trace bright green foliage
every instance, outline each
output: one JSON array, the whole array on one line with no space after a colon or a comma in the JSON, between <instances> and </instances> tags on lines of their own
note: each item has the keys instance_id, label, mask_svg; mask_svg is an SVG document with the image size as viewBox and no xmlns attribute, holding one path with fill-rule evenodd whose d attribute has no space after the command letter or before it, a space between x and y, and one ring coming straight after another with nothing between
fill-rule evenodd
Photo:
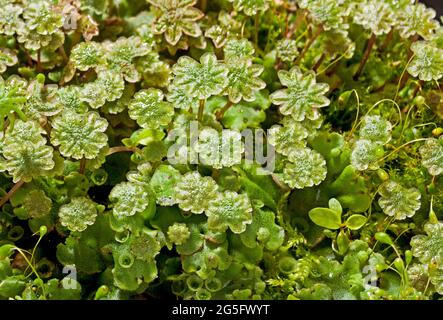
<instances>
[{"instance_id":1,"label":"bright green foliage","mask_svg":"<svg viewBox=\"0 0 443 320\"><path fill-rule=\"evenodd\" d=\"M428 222L423 228L427 235L418 235L413 237L411 241L412 252L415 257L419 258L420 262L425 264L430 263L434 260L441 265L443 262L443 225L441 222L435 223Z\"/></svg>"},{"instance_id":2,"label":"bright green foliage","mask_svg":"<svg viewBox=\"0 0 443 320\"><path fill-rule=\"evenodd\" d=\"M77 197L73 198L71 202L60 207L58 214L59 215L61 224L67 228L72 231L84 231L88 226L93 225L96 219L97 214L97 210L96 208L97 204L85 197Z\"/></svg>"},{"instance_id":3,"label":"bright green foliage","mask_svg":"<svg viewBox=\"0 0 443 320\"><path fill-rule=\"evenodd\" d=\"M67 87L60 88L57 93L59 102L62 104L65 109L70 109L78 113L85 113L87 110L87 106L82 100L82 96L81 89L76 86L65 86Z\"/></svg>"},{"instance_id":4,"label":"bright green foliage","mask_svg":"<svg viewBox=\"0 0 443 320\"><path fill-rule=\"evenodd\" d=\"M107 41L103 43L103 46L107 52L106 53L106 59L109 66L112 71L121 73L126 81L133 83L139 81L140 75L132 62L135 59L147 55L150 51L150 47L142 41L139 37L132 36L128 38L121 37L114 42Z\"/></svg>"},{"instance_id":5,"label":"bright green foliage","mask_svg":"<svg viewBox=\"0 0 443 320\"><path fill-rule=\"evenodd\" d=\"M200 214L201 213L209 208L209 203L215 199L216 199L218 187L215 181L210 177L202 177L199 173L194 171L195 172L189 172L182 177L175 187L175 199L182 210L189 211L196 214Z\"/></svg>"},{"instance_id":6,"label":"bright green foliage","mask_svg":"<svg viewBox=\"0 0 443 320\"><path fill-rule=\"evenodd\" d=\"M228 300L344 299L349 300L437 300L443 297L443 190L443 92L443 26L433 10L414 0L115 0L0 0L0 300L123 300L127 299Z\"/></svg>"},{"instance_id":7,"label":"bright green foliage","mask_svg":"<svg viewBox=\"0 0 443 320\"><path fill-rule=\"evenodd\" d=\"M365 139L374 142L379 142L385 145L391 138L391 134L390 134L392 127L391 123L379 116L365 116L362 121L362 124L359 133L360 139Z\"/></svg>"},{"instance_id":8,"label":"bright green foliage","mask_svg":"<svg viewBox=\"0 0 443 320\"><path fill-rule=\"evenodd\" d=\"M365 216L358 214L351 214L343 223L342 214L343 212L341 204L337 199L331 198L328 203L329 208L320 208L322 207L315 208L309 211L309 216L312 221L319 226L330 229L335 230L345 227L351 230L357 230L363 227L367 221L367 219ZM341 244L341 239L344 238L346 248L349 244L349 240L346 236L342 230L337 237L336 241L338 245L340 253L345 253L348 249L341 250L340 246Z\"/></svg>"},{"instance_id":9,"label":"bright green foliage","mask_svg":"<svg viewBox=\"0 0 443 320\"><path fill-rule=\"evenodd\" d=\"M167 234L170 241L176 245L183 245L189 238L191 233L185 223L175 223L168 228L168 230Z\"/></svg>"},{"instance_id":10,"label":"bright green foliage","mask_svg":"<svg viewBox=\"0 0 443 320\"><path fill-rule=\"evenodd\" d=\"M45 191L35 189L25 193L26 193L22 199L14 201L16 203L21 205L13 211L18 217L31 218L39 218L43 217L48 214L51 210L52 206L52 200L46 196Z\"/></svg>"},{"instance_id":11,"label":"bright green foliage","mask_svg":"<svg viewBox=\"0 0 443 320\"><path fill-rule=\"evenodd\" d=\"M339 229L342 224L341 220L342 208L340 203L335 199L333 198L329 200L329 208L315 208L309 211L309 216L314 223L325 228L332 229Z\"/></svg>"},{"instance_id":12,"label":"bright green foliage","mask_svg":"<svg viewBox=\"0 0 443 320\"><path fill-rule=\"evenodd\" d=\"M10 67L18 63L18 59L16 55L11 51L7 49L0 49L0 73L2 73L6 71L8 66L9 67Z\"/></svg>"},{"instance_id":13,"label":"bright green foliage","mask_svg":"<svg viewBox=\"0 0 443 320\"><path fill-rule=\"evenodd\" d=\"M62 16L54 10L49 2L44 0L42 1L36 1L30 4L26 11L24 11L23 16L26 26L29 30L37 32L38 34L45 35L54 33L57 29L63 25Z\"/></svg>"},{"instance_id":14,"label":"bright green foliage","mask_svg":"<svg viewBox=\"0 0 443 320\"><path fill-rule=\"evenodd\" d=\"M253 57L255 50L251 42L246 39L229 39L223 48L224 56L225 60L231 60L235 61L239 59L249 59Z\"/></svg>"},{"instance_id":15,"label":"bright green foliage","mask_svg":"<svg viewBox=\"0 0 443 320\"><path fill-rule=\"evenodd\" d=\"M411 48L414 54L414 57L409 65L407 69L412 76L417 77L421 80L425 81L438 80L443 77L443 50L435 47L431 44L423 41L412 43Z\"/></svg>"},{"instance_id":16,"label":"bright green foliage","mask_svg":"<svg viewBox=\"0 0 443 320\"><path fill-rule=\"evenodd\" d=\"M383 147L381 143L377 141L375 142L368 140L357 140L351 156L351 163L356 169L361 171L369 169L374 170L378 169L379 165L378 160L384 153Z\"/></svg>"},{"instance_id":17,"label":"bright green foliage","mask_svg":"<svg viewBox=\"0 0 443 320\"><path fill-rule=\"evenodd\" d=\"M395 17L393 9L389 5L388 3L382 0L363 0L363 1L354 3L352 10L356 11L353 13L354 23L358 24L369 30L376 35L380 35L388 33L391 29L393 25Z\"/></svg>"},{"instance_id":18,"label":"bright green foliage","mask_svg":"<svg viewBox=\"0 0 443 320\"><path fill-rule=\"evenodd\" d=\"M251 224L247 226L246 230L240 235L241 239L245 246L252 248L255 248L257 245L264 244L265 248L269 250L277 250L283 243L285 234L284 229L275 223L275 216L271 211L267 211L256 208L254 208L253 215L253 219Z\"/></svg>"},{"instance_id":19,"label":"bright green foliage","mask_svg":"<svg viewBox=\"0 0 443 320\"><path fill-rule=\"evenodd\" d=\"M143 187L138 184L129 182L122 182L114 187L111 192L109 196L110 200L114 202L113 209L113 213L118 216L133 216L138 212L142 212L147 208L149 201L149 194Z\"/></svg>"},{"instance_id":20,"label":"bright green foliage","mask_svg":"<svg viewBox=\"0 0 443 320\"><path fill-rule=\"evenodd\" d=\"M296 41L292 39L283 39L278 42L276 47L277 53L278 58L282 60L281 61L290 63L296 59L299 53L298 47Z\"/></svg>"},{"instance_id":21,"label":"bright green foliage","mask_svg":"<svg viewBox=\"0 0 443 320\"><path fill-rule=\"evenodd\" d=\"M325 179L327 172L326 163L323 157L317 152L308 148L301 148L294 151L288 155L288 161L285 165L282 177L284 182L288 184L292 188L302 189L306 187L311 187L319 184Z\"/></svg>"},{"instance_id":22,"label":"bright green foliage","mask_svg":"<svg viewBox=\"0 0 443 320\"><path fill-rule=\"evenodd\" d=\"M443 143L442 145L443 140L441 139L431 139L426 141L424 145L420 149L420 154L422 158L422 165L427 168L429 173L435 176L440 175L443 171Z\"/></svg>"},{"instance_id":23,"label":"bright green foliage","mask_svg":"<svg viewBox=\"0 0 443 320\"><path fill-rule=\"evenodd\" d=\"M20 120L16 122L12 131L8 131L5 135L2 148L3 157L5 158L4 169L13 176L13 181L17 182L21 180L27 182L46 173L54 167L53 154L53 148L46 145L46 139L41 134L45 132L36 122L30 121L24 122Z\"/></svg>"},{"instance_id":24,"label":"bright green foliage","mask_svg":"<svg viewBox=\"0 0 443 320\"><path fill-rule=\"evenodd\" d=\"M312 120L316 120L319 116L318 109L329 105L330 100L323 95L329 90L329 86L324 83L316 83L315 74L312 72L302 73L298 67L294 67L289 71L280 70L278 74L281 84L287 87L286 89L279 90L273 93L270 97L273 103L280 106L280 112L284 115L290 115L297 121L302 121L306 118Z\"/></svg>"},{"instance_id":25,"label":"bright green foliage","mask_svg":"<svg viewBox=\"0 0 443 320\"><path fill-rule=\"evenodd\" d=\"M416 3L407 5L404 10L399 10L397 19L399 24L398 28L400 32L400 36L404 38L408 38L415 35L419 35L425 39L430 38L435 30L439 27L439 23L435 20L436 14L435 10L431 8L427 8L423 3Z\"/></svg>"},{"instance_id":26,"label":"bright green foliage","mask_svg":"<svg viewBox=\"0 0 443 320\"><path fill-rule=\"evenodd\" d=\"M23 12L23 8L20 6L12 3L8 3L3 9L0 13L0 33L7 35L14 35L16 31L24 28L24 23L20 16Z\"/></svg>"},{"instance_id":27,"label":"bright green foliage","mask_svg":"<svg viewBox=\"0 0 443 320\"><path fill-rule=\"evenodd\" d=\"M252 223L252 209L249 198L246 194L240 194L230 191L226 191L219 194L215 199L210 201L205 213L208 217L208 227L214 230L223 232L229 228L233 233L241 233L245 231L247 225Z\"/></svg>"},{"instance_id":28,"label":"bright green foliage","mask_svg":"<svg viewBox=\"0 0 443 320\"><path fill-rule=\"evenodd\" d=\"M300 149L306 146L306 139L309 133L307 129L299 122L295 121L292 117L285 117L282 122L283 126L277 125L273 126L269 131L269 143L275 147L276 151L286 156L292 153L296 153Z\"/></svg>"},{"instance_id":29,"label":"bright green foliage","mask_svg":"<svg viewBox=\"0 0 443 320\"><path fill-rule=\"evenodd\" d=\"M70 157L76 159L80 159L84 158L89 159L93 159L97 157L101 148L107 145L108 136L104 133L108 126L108 122L104 119L100 117L98 113L94 112L89 112L85 114L80 114L70 111L64 112L53 121L53 130L51 133L51 141L54 146L60 146L59 150L63 156Z\"/></svg>"},{"instance_id":30,"label":"bright green foliage","mask_svg":"<svg viewBox=\"0 0 443 320\"><path fill-rule=\"evenodd\" d=\"M241 100L248 101L254 101L256 92L266 87L266 83L258 78L262 73L264 68L260 65L253 64L248 60L239 62L237 61L227 64L229 71L227 76L228 78L228 83L225 92L232 103L237 103Z\"/></svg>"},{"instance_id":31,"label":"bright green foliage","mask_svg":"<svg viewBox=\"0 0 443 320\"><path fill-rule=\"evenodd\" d=\"M36 79L30 82L27 89L26 100L24 107L24 113L28 116L36 120L37 120L44 116L52 116L58 114L61 110L61 106L58 102L54 97L55 93L53 85L51 88L44 85L45 80L45 76L37 76Z\"/></svg>"},{"instance_id":32,"label":"bright green foliage","mask_svg":"<svg viewBox=\"0 0 443 320\"><path fill-rule=\"evenodd\" d=\"M64 287L64 280L60 281L56 279L50 279L45 286L45 290L48 296L48 299L53 300L79 300L81 296L81 291L82 289L80 284L74 279L69 279L69 285L68 289Z\"/></svg>"},{"instance_id":33,"label":"bright green foliage","mask_svg":"<svg viewBox=\"0 0 443 320\"><path fill-rule=\"evenodd\" d=\"M229 2L232 2L235 10L244 12L246 15L251 16L258 14L259 14L259 11L264 11L268 9L269 5L269 0L229 0Z\"/></svg>"},{"instance_id":34,"label":"bright green foliage","mask_svg":"<svg viewBox=\"0 0 443 320\"><path fill-rule=\"evenodd\" d=\"M74 65L78 70L82 71L86 71L91 68L95 68L99 66L99 65L103 63L103 59L104 53L102 47L98 43L94 42L83 42L74 47L70 57Z\"/></svg>"},{"instance_id":35,"label":"bright green foliage","mask_svg":"<svg viewBox=\"0 0 443 320\"><path fill-rule=\"evenodd\" d=\"M171 166L165 165L160 165L156 170L151 179L149 183L151 188L154 193L156 197L156 202L163 206L169 206L177 203L177 198L175 188L176 184L181 180L181 176L180 172Z\"/></svg>"},{"instance_id":36,"label":"bright green foliage","mask_svg":"<svg viewBox=\"0 0 443 320\"><path fill-rule=\"evenodd\" d=\"M347 1L343 0L298 0L299 8L307 9L310 15L316 23L321 25L325 30L342 28L346 28L343 17L346 13L345 9L342 5Z\"/></svg>"},{"instance_id":37,"label":"bright green foliage","mask_svg":"<svg viewBox=\"0 0 443 320\"><path fill-rule=\"evenodd\" d=\"M159 243L151 235L145 234L147 235L141 235L142 239L141 244L139 238L140 237L131 236L126 242L119 246L115 246L112 251L114 262L114 267L112 271L114 278L114 282L116 286L124 290L133 291L137 290L142 283L151 283L157 276L157 270L154 258L158 253ZM139 247L142 251L140 252L137 250ZM139 256L138 258L135 254Z\"/></svg>"},{"instance_id":38,"label":"bright green foliage","mask_svg":"<svg viewBox=\"0 0 443 320\"><path fill-rule=\"evenodd\" d=\"M222 92L225 88L228 82L227 75L229 70L223 64L217 61L217 57L212 53L205 53L200 59L200 63L187 56L180 57L172 70L175 76L173 84L182 89L192 97L195 97L199 99L206 99L213 95L216 95Z\"/></svg>"},{"instance_id":39,"label":"bright green foliage","mask_svg":"<svg viewBox=\"0 0 443 320\"><path fill-rule=\"evenodd\" d=\"M188 110L191 108L194 109L198 108L199 102L198 98L192 96L184 90L182 88L178 87L173 84L172 83L168 89L169 93L166 97L168 101L169 102L176 108Z\"/></svg>"},{"instance_id":40,"label":"bright green foliage","mask_svg":"<svg viewBox=\"0 0 443 320\"><path fill-rule=\"evenodd\" d=\"M419 191L415 188L408 189L393 181L388 181L383 184L379 190L381 197L378 201L379 205L383 210L385 214L395 217L395 219L400 220L404 219L408 217L412 217L415 213L420 207L420 200L421 196Z\"/></svg>"},{"instance_id":41,"label":"bright green foliage","mask_svg":"<svg viewBox=\"0 0 443 320\"><path fill-rule=\"evenodd\" d=\"M153 25L153 30L154 34L164 34L166 41L171 45L176 45L184 34L193 37L199 37L202 33L197 21L205 15L196 8L192 7L198 2L195 0L148 0L148 2L159 9L159 15Z\"/></svg>"},{"instance_id":42,"label":"bright green foliage","mask_svg":"<svg viewBox=\"0 0 443 320\"><path fill-rule=\"evenodd\" d=\"M106 258L103 254L102 248L114 240L114 234L110 228L109 223L109 215L98 214L94 224L87 227L85 231L72 233L64 242L57 245L57 258L64 266L75 264L77 271L87 274L94 274L102 271L106 268L105 261ZM99 234L100 238L97 238L97 234Z\"/></svg>"},{"instance_id":43,"label":"bright green foliage","mask_svg":"<svg viewBox=\"0 0 443 320\"><path fill-rule=\"evenodd\" d=\"M422 271L422 274L426 270L431 283L435 286L435 290L441 295L443 291L443 224L440 222L434 223L429 222L423 227L427 235L418 235L413 237L411 241L412 252L415 257L417 257L422 264L421 267L426 269ZM414 280L419 281L417 273Z\"/></svg>"},{"instance_id":44,"label":"bright green foliage","mask_svg":"<svg viewBox=\"0 0 443 320\"><path fill-rule=\"evenodd\" d=\"M198 144L195 146L195 150L199 153L199 159L204 164L213 166L215 168L220 169L224 167L230 167L241 162L241 159L244 148L241 135L239 132L231 130L224 130L222 133L212 128L205 128L200 131Z\"/></svg>"},{"instance_id":45,"label":"bright green foliage","mask_svg":"<svg viewBox=\"0 0 443 320\"><path fill-rule=\"evenodd\" d=\"M174 112L173 107L170 103L164 101L164 94L159 89L149 89L137 92L133 99L128 106L130 117L135 120L141 127L155 129L161 126L166 126L170 122Z\"/></svg>"}]
</instances>

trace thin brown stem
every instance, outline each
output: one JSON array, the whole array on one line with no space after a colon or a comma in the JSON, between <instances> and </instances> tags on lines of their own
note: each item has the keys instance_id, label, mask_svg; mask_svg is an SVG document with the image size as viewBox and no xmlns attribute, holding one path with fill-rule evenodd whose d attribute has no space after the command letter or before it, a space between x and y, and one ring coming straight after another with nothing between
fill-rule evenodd
<instances>
[{"instance_id":1,"label":"thin brown stem","mask_svg":"<svg viewBox=\"0 0 443 320\"><path fill-rule=\"evenodd\" d=\"M200 7L201 11L206 12L207 6L207 0L200 0Z\"/></svg>"},{"instance_id":2,"label":"thin brown stem","mask_svg":"<svg viewBox=\"0 0 443 320\"><path fill-rule=\"evenodd\" d=\"M80 161L80 165L79 172L80 174L84 174L85 173L86 165L86 159L84 158L83 157Z\"/></svg>"},{"instance_id":3,"label":"thin brown stem","mask_svg":"<svg viewBox=\"0 0 443 320\"><path fill-rule=\"evenodd\" d=\"M419 36L420 35L416 34L411 38L411 45L414 43L419 40ZM414 54L412 50L411 51L411 46L409 48L407 59L408 61L412 56Z\"/></svg>"},{"instance_id":4,"label":"thin brown stem","mask_svg":"<svg viewBox=\"0 0 443 320\"><path fill-rule=\"evenodd\" d=\"M391 42L392 42L393 37L394 33L392 28L391 30L387 35L380 48L380 52L382 52L386 50Z\"/></svg>"},{"instance_id":5,"label":"thin brown stem","mask_svg":"<svg viewBox=\"0 0 443 320\"><path fill-rule=\"evenodd\" d=\"M405 73L401 78L399 86L400 90L404 88L407 82L410 78L410 74L409 73ZM413 52L409 47L407 61L411 61L412 58L414 53ZM417 41L418 41L419 37L417 34L413 36L411 40L411 44Z\"/></svg>"},{"instance_id":6,"label":"thin brown stem","mask_svg":"<svg viewBox=\"0 0 443 320\"><path fill-rule=\"evenodd\" d=\"M415 98L419 91L423 88L424 83L423 79L422 81L421 79L414 90L412 97Z\"/></svg>"},{"instance_id":7,"label":"thin brown stem","mask_svg":"<svg viewBox=\"0 0 443 320\"><path fill-rule=\"evenodd\" d=\"M361 61L358 69L354 76L354 80L357 81L361 75L368 60L370 56L372 50L375 44L376 40L376 36L373 32L371 35L371 36L368 41L363 57Z\"/></svg>"},{"instance_id":8,"label":"thin brown stem","mask_svg":"<svg viewBox=\"0 0 443 320\"><path fill-rule=\"evenodd\" d=\"M198 121L201 121L203 118L204 111L205 105L205 99L201 99L199 104L198 117Z\"/></svg>"},{"instance_id":9,"label":"thin brown stem","mask_svg":"<svg viewBox=\"0 0 443 320\"><path fill-rule=\"evenodd\" d=\"M399 86L400 90L404 88L410 78L410 74L408 73L404 73L404 74L401 78Z\"/></svg>"},{"instance_id":10,"label":"thin brown stem","mask_svg":"<svg viewBox=\"0 0 443 320\"><path fill-rule=\"evenodd\" d=\"M132 147L120 146L116 146L118 147L114 147L110 148L108 152L107 151L107 156L117 153L124 152L135 152L136 150L136 148Z\"/></svg>"},{"instance_id":11,"label":"thin brown stem","mask_svg":"<svg viewBox=\"0 0 443 320\"><path fill-rule=\"evenodd\" d=\"M326 55L327 54L323 53L322 54L313 67L313 71L315 71L315 73L324 61L326 57Z\"/></svg>"},{"instance_id":12,"label":"thin brown stem","mask_svg":"<svg viewBox=\"0 0 443 320\"><path fill-rule=\"evenodd\" d=\"M295 21L286 33L286 38L290 39L292 36L297 30L303 21L305 17L306 13L303 9L302 11L299 15L298 13Z\"/></svg>"},{"instance_id":13,"label":"thin brown stem","mask_svg":"<svg viewBox=\"0 0 443 320\"><path fill-rule=\"evenodd\" d=\"M24 47L22 47L24 53L25 53L27 60L28 67L29 65L31 68L34 64L33 60L28 50Z\"/></svg>"},{"instance_id":14,"label":"thin brown stem","mask_svg":"<svg viewBox=\"0 0 443 320\"><path fill-rule=\"evenodd\" d=\"M283 68L284 64L284 63L278 56L276 60L275 68L277 71Z\"/></svg>"},{"instance_id":15,"label":"thin brown stem","mask_svg":"<svg viewBox=\"0 0 443 320\"><path fill-rule=\"evenodd\" d=\"M75 47L75 45L81 41L82 34L81 33L79 30L75 30L75 31L72 37L71 50Z\"/></svg>"},{"instance_id":16,"label":"thin brown stem","mask_svg":"<svg viewBox=\"0 0 443 320\"><path fill-rule=\"evenodd\" d=\"M233 103L229 100L228 101L223 108L219 110L216 114L216 119L218 120L222 119L225 113L228 109L232 107Z\"/></svg>"},{"instance_id":17,"label":"thin brown stem","mask_svg":"<svg viewBox=\"0 0 443 320\"><path fill-rule=\"evenodd\" d=\"M296 60L296 63L299 63L308 51L318 37L322 33L323 29L324 28L320 26L317 30L312 36L306 44L304 48Z\"/></svg>"},{"instance_id":18,"label":"thin brown stem","mask_svg":"<svg viewBox=\"0 0 443 320\"><path fill-rule=\"evenodd\" d=\"M336 60L336 61L332 63L328 66L326 67L326 71L324 67L319 73L320 74L325 71L326 76L330 76L336 72L340 65L339 60ZM332 68L329 67L332 66Z\"/></svg>"},{"instance_id":19,"label":"thin brown stem","mask_svg":"<svg viewBox=\"0 0 443 320\"><path fill-rule=\"evenodd\" d=\"M61 46L58 50L58 51L63 58L64 61L67 62L69 61L69 57L67 55L65 50L63 46Z\"/></svg>"},{"instance_id":20,"label":"thin brown stem","mask_svg":"<svg viewBox=\"0 0 443 320\"><path fill-rule=\"evenodd\" d=\"M41 72L42 71L41 60L41 50L40 48L37 52L37 67L36 65L37 72Z\"/></svg>"},{"instance_id":21,"label":"thin brown stem","mask_svg":"<svg viewBox=\"0 0 443 320\"><path fill-rule=\"evenodd\" d=\"M11 197L23 186L24 182L25 181L21 180L17 182L11 189L0 201L0 206L1 208L4 204L8 202Z\"/></svg>"},{"instance_id":22,"label":"thin brown stem","mask_svg":"<svg viewBox=\"0 0 443 320\"><path fill-rule=\"evenodd\" d=\"M258 12L255 16L254 25L255 30L254 37L254 42L256 46L258 46L259 34L260 15Z\"/></svg>"}]
</instances>

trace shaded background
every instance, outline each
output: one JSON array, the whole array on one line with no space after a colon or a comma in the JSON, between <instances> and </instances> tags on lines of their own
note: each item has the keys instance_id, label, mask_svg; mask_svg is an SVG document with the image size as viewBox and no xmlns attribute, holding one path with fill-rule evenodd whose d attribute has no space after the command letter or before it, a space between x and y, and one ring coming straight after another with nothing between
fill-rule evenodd
<instances>
[{"instance_id":1,"label":"shaded background","mask_svg":"<svg viewBox=\"0 0 443 320\"><path fill-rule=\"evenodd\" d=\"M441 16L443 15L443 0L419 0L429 6L434 8L437 12L438 15Z\"/></svg>"}]
</instances>

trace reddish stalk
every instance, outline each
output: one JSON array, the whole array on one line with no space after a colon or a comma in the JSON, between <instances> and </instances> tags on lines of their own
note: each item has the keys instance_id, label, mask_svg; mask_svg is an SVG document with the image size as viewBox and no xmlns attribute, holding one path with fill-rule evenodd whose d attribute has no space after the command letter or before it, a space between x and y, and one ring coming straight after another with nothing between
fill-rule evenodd
<instances>
[{"instance_id":1,"label":"reddish stalk","mask_svg":"<svg viewBox=\"0 0 443 320\"><path fill-rule=\"evenodd\" d=\"M409 73L405 73L401 80L399 88L404 88L404 87L409 79L410 79L410 77ZM410 61L413 55L413 53L411 49L409 48L407 59L407 61ZM411 40L411 44L417 41L418 41L419 37L420 36L416 34Z\"/></svg>"},{"instance_id":2,"label":"reddish stalk","mask_svg":"<svg viewBox=\"0 0 443 320\"><path fill-rule=\"evenodd\" d=\"M83 157L80 161L80 165L79 172L80 174L84 174L85 173L86 165L86 159L84 158Z\"/></svg>"},{"instance_id":3,"label":"reddish stalk","mask_svg":"<svg viewBox=\"0 0 443 320\"><path fill-rule=\"evenodd\" d=\"M304 48L300 54L297 58L295 62L298 63L299 63L308 51L318 37L322 33L323 29L324 28L320 26L318 29L309 40L306 44Z\"/></svg>"},{"instance_id":4,"label":"reddish stalk","mask_svg":"<svg viewBox=\"0 0 443 320\"><path fill-rule=\"evenodd\" d=\"M290 39L292 36L297 30L301 24L305 17L306 14L307 13L303 10L301 14L297 14L296 20L295 21L286 33L286 38Z\"/></svg>"},{"instance_id":5,"label":"reddish stalk","mask_svg":"<svg viewBox=\"0 0 443 320\"><path fill-rule=\"evenodd\" d=\"M387 35L380 48L381 53L382 52L386 50L389 45L392 41L394 32L393 33L393 29L391 29L391 30Z\"/></svg>"},{"instance_id":6,"label":"reddish stalk","mask_svg":"<svg viewBox=\"0 0 443 320\"><path fill-rule=\"evenodd\" d=\"M315 71L316 72L321 65L325 59L327 54L323 53L322 54L313 67L313 71Z\"/></svg>"},{"instance_id":7,"label":"reddish stalk","mask_svg":"<svg viewBox=\"0 0 443 320\"><path fill-rule=\"evenodd\" d=\"M420 80L415 89L414 90L412 97L415 98L418 93L422 88L424 84L424 81Z\"/></svg>"},{"instance_id":8,"label":"reddish stalk","mask_svg":"<svg viewBox=\"0 0 443 320\"><path fill-rule=\"evenodd\" d=\"M116 146L118 147L114 147L110 148L108 152L107 151L107 156L117 153L122 152L132 152L136 151L136 148L123 146Z\"/></svg>"},{"instance_id":9,"label":"reddish stalk","mask_svg":"<svg viewBox=\"0 0 443 320\"><path fill-rule=\"evenodd\" d=\"M358 69L353 78L354 78L355 81L357 81L361 75L368 60L370 56L370 54L375 44L376 40L376 35L373 33L372 33L370 38L369 38L365 52L361 61Z\"/></svg>"},{"instance_id":10,"label":"reddish stalk","mask_svg":"<svg viewBox=\"0 0 443 320\"><path fill-rule=\"evenodd\" d=\"M0 207L1 207L10 200L11 197L23 186L24 182L25 181L21 180L17 182L11 189L0 201Z\"/></svg>"},{"instance_id":11,"label":"reddish stalk","mask_svg":"<svg viewBox=\"0 0 443 320\"><path fill-rule=\"evenodd\" d=\"M223 108L216 113L216 119L218 120L222 119L226 111L231 107L232 107L233 103L230 101L228 101Z\"/></svg>"},{"instance_id":12,"label":"reddish stalk","mask_svg":"<svg viewBox=\"0 0 443 320\"><path fill-rule=\"evenodd\" d=\"M203 118L205 103L205 99L201 99L199 104L198 117L198 121L201 121Z\"/></svg>"}]
</instances>

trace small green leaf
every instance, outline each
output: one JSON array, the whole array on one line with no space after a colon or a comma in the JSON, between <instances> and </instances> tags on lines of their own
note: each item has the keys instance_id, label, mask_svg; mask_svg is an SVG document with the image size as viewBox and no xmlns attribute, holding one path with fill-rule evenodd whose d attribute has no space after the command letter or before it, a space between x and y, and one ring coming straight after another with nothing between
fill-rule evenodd
<instances>
[{"instance_id":1,"label":"small green leaf","mask_svg":"<svg viewBox=\"0 0 443 320\"><path fill-rule=\"evenodd\" d=\"M316 74L312 71L303 74L299 67L293 67L290 71L282 70L278 71L278 76L282 85L288 87L274 92L270 97L274 104L280 106L280 112L284 115L290 115L297 121L302 121L306 118L312 120L317 120L320 116L319 109L328 106L330 101L325 95L329 90L329 85L325 83L316 83Z\"/></svg>"},{"instance_id":2,"label":"small green leaf","mask_svg":"<svg viewBox=\"0 0 443 320\"><path fill-rule=\"evenodd\" d=\"M375 235L375 239L380 242L384 244L391 245L393 245L393 242L390 236L384 232L377 232Z\"/></svg>"},{"instance_id":3,"label":"small green leaf","mask_svg":"<svg viewBox=\"0 0 443 320\"><path fill-rule=\"evenodd\" d=\"M229 228L232 232L240 234L246 230L247 225L252 223L252 207L249 198L246 194L240 194L230 191L226 191L218 194L217 198L209 202L208 209L204 212L208 218L208 228L216 231L225 232Z\"/></svg>"},{"instance_id":4,"label":"small green leaf","mask_svg":"<svg viewBox=\"0 0 443 320\"><path fill-rule=\"evenodd\" d=\"M174 85L181 89L192 97L195 97L199 99L206 99L213 95L220 94L224 89L228 83L228 68L223 64L218 61L216 55L213 53L206 53L200 57L200 63L187 56L183 56L178 59L177 63L173 66L172 70L175 75L174 81Z\"/></svg>"},{"instance_id":5,"label":"small green leaf","mask_svg":"<svg viewBox=\"0 0 443 320\"><path fill-rule=\"evenodd\" d=\"M341 230L337 236L336 241L338 249L338 252L342 255L346 254L346 253L349 248L350 240L343 230Z\"/></svg>"},{"instance_id":6,"label":"small green leaf","mask_svg":"<svg viewBox=\"0 0 443 320\"><path fill-rule=\"evenodd\" d=\"M176 203L175 195L176 191L174 190L175 186L180 180L181 176L180 172L171 166L167 165L160 165L156 170L150 182L150 186L155 195L157 203L163 206L170 206Z\"/></svg>"},{"instance_id":7,"label":"small green leaf","mask_svg":"<svg viewBox=\"0 0 443 320\"><path fill-rule=\"evenodd\" d=\"M62 206L59 211L59 215L61 224L67 228L72 231L76 231L80 232L85 230L88 226L93 225L96 220L97 214L97 204L89 199L85 197L77 197L73 198L71 202Z\"/></svg>"},{"instance_id":8,"label":"small green leaf","mask_svg":"<svg viewBox=\"0 0 443 320\"><path fill-rule=\"evenodd\" d=\"M72 111L64 111L61 115L54 119L52 123L53 129L51 132L51 141L54 146L59 146L60 153L66 157L71 157L78 160L84 158L89 159L93 159L97 157L101 149L107 145L108 137L105 133L109 123L96 112L89 112L82 115Z\"/></svg>"},{"instance_id":9,"label":"small green leaf","mask_svg":"<svg viewBox=\"0 0 443 320\"><path fill-rule=\"evenodd\" d=\"M341 213L339 213L333 210L326 208L315 208L309 211L309 216L314 223L322 227L335 230L335 229L339 229L341 226Z\"/></svg>"},{"instance_id":10,"label":"small green leaf","mask_svg":"<svg viewBox=\"0 0 443 320\"><path fill-rule=\"evenodd\" d=\"M348 228L352 230L357 230L359 229L366 223L367 219L365 216L357 214L353 214L355 215L352 215L347 219L345 223Z\"/></svg>"},{"instance_id":11,"label":"small green leaf","mask_svg":"<svg viewBox=\"0 0 443 320\"><path fill-rule=\"evenodd\" d=\"M0 260L2 260L7 257L9 257L13 252L13 248L14 250L15 246L10 244L6 244L0 247Z\"/></svg>"},{"instance_id":12,"label":"small green leaf","mask_svg":"<svg viewBox=\"0 0 443 320\"><path fill-rule=\"evenodd\" d=\"M163 101L165 96L161 90L151 88L146 90L142 90L136 93L133 100L130 103L128 107L129 111L129 115L132 119L136 120L139 125L144 128L156 129L162 126L168 125L171 120L174 113L173 105L168 102Z\"/></svg>"},{"instance_id":13,"label":"small green leaf","mask_svg":"<svg viewBox=\"0 0 443 320\"><path fill-rule=\"evenodd\" d=\"M404 261L399 257L395 259L393 263L395 268L396 269L401 273L403 273L405 269Z\"/></svg>"},{"instance_id":14,"label":"small green leaf","mask_svg":"<svg viewBox=\"0 0 443 320\"><path fill-rule=\"evenodd\" d=\"M132 146L136 146L140 144L142 145L146 145L154 141L158 141L162 140L165 136L164 130L145 128L147 129L141 129L134 132L133 133L129 139L128 143Z\"/></svg>"},{"instance_id":15,"label":"small green leaf","mask_svg":"<svg viewBox=\"0 0 443 320\"><path fill-rule=\"evenodd\" d=\"M337 199L333 198L331 198L328 203L329 208L334 211L341 216L342 212L342 207L340 203Z\"/></svg>"}]
</instances>

